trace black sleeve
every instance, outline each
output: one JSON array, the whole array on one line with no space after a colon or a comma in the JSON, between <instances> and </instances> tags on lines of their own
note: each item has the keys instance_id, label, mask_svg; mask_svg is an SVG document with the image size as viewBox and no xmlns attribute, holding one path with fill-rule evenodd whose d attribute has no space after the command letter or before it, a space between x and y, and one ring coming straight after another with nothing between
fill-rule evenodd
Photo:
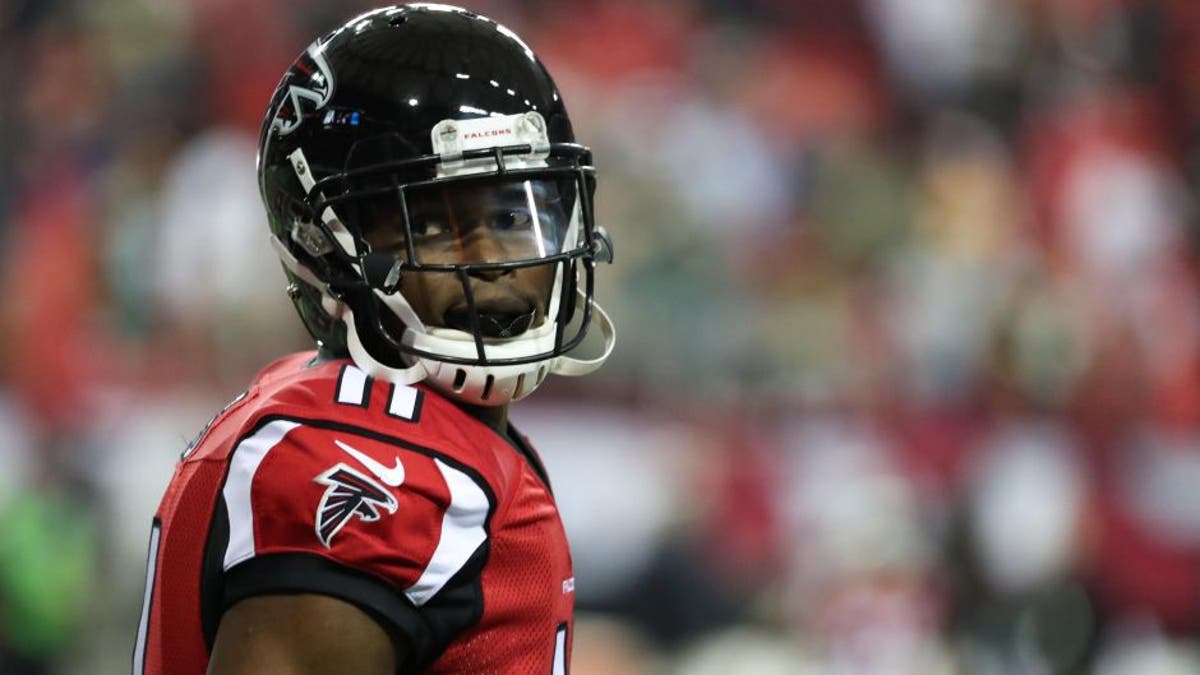
<instances>
[{"instance_id":1,"label":"black sleeve","mask_svg":"<svg viewBox=\"0 0 1200 675\"><path fill-rule=\"evenodd\" d=\"M328 595L354 604L375 619L393 639L398 651L408 655L398 667L398 675L421 672L441 655L452 640L466 628L478 622L483 612L481 574L489 553L489 544L485 541L464 566L431 600L421 607L415 607L402 591L382 579L315 554L303 553L281 553L258 556L239 563L223 574L221 581L220 607L213 631L221 613L240 600L257 595L308 593Z\"/></svg>"},{"instance_id":2,"label":"black sleeve","mask_svg":"<svg viewBox=\"0 0 1200 675\"><path fill-rule=\"evenodd\" d=\"M266 555L249 559L233 567L224 574L222 613L242 599L259 595L311 593L331 596L353 604L367 613L385 629L397 647L397 652L408 655L397 671L402 674L416 672L415 667L424 667L441 652L432 628L402 592L376 577L342 565L318 555L302 553L287 553Z\"/></svg>"}]
</instances>

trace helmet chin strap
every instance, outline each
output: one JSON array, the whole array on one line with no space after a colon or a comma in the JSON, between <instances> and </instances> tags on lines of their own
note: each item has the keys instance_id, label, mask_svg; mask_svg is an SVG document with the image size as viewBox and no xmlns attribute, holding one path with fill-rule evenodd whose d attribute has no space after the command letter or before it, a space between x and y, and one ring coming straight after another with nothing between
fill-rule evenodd
<instances>
[{"instance_id":1,"label":"helmet chin strap","mask_svg":"<svg viewBox=\"0 0 1200 675\"><path fill-rule=\"evenodd\" d=\"M341 307L340 317L347 327L347 347L354 362L369 376L401 384L414 384L427 378L429 374L423 364L418 360L414 365L402 369L390 367L380 363L370 355L361 342L355 323L355 317L353 311L343 303L339 303Z\"/></svg>"},{"instance_id":2,"label":"helmet chin strap","mask_svg":"<svg viewBox=\"0 0 1200 675\"><path fill-rule=\"evenodd\" d=\"M388 367L371 357L363 345L356 328L353 311L344 303L336 301L329 292L328 287L309 269L300 263L284 244L276 236L271 235L270 242L286 268L306 283L322 292L322 308L333 317L343 321L347 328L346 334L347 346L353 359L368 375L397 383L412 384L427 378L427 373L420 361L409 368L400 369Z\"/></svg>"},{"instance_id":3,"label":"helmet chin strap","mask_svg":"<svg viewBox=\"0 0 1200 675\"><path fill-rule=\"evenodd\" d=\"M591 307L595 314L591 322L599 326L604 342L604 349L599 356L589 359L581 359L564 355L557 357L550 368L551 373L564 376L581 376L589 374L599 368L611 354L615 344L615 328L610 318L600 305L592 301ZM586 294L577 287L576 291L579 297L587 301Z\"/></svg>"}]
</instances>

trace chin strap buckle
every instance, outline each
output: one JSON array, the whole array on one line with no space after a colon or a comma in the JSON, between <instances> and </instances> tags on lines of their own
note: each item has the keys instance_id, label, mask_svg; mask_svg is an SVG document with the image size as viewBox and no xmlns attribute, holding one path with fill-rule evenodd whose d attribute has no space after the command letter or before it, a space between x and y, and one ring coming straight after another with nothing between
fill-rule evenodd
<instances>
[{"instance_id":1,"label":"chin strap buckle","mask_svg":"<svg viewBox=\"0 0 1200 675\"><path fill-rule=\"evenodd\" d=\"M388 295L393 295L398 291L402 280L403 262L400 258L396 258L393 264L389 270L381 286L381 290Z\"/></svg>"},{"instance_id":2,"label":"chin strap buckle","mask_svg":"<svg viewBox=\"0 0 1200 675\"><path fill-rule=\"evenodd\" d=\"M317 226L307 221L298 218L293 220L293 224L290 233L291 239L302 247L311 257L318 258L333 251L334 246Z\"/></svg>"},{"instance_id":3,"label":"chin strap buckle","mask_svg":"<svg viewBox=\"0 0 1200 675\"><path fill-rule=\"evenodd\" d=\"M601 226L597 226L593 234L592 247L592 259L598 263L607 263L611 264L613 261L613 244L605 228Z\"/></svg>"}]
</instances>

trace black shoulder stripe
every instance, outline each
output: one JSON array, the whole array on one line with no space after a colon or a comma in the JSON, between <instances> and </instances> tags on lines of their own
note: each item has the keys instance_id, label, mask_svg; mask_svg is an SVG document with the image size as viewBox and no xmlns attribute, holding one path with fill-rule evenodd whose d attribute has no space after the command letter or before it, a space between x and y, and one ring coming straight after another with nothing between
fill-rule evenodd
<instances>
[{"instance_id":1,"label":"black shoulder stripe","mask_svg":"<svg viewBox=\"0 0 1200 675\"><path fill-rule=\"evenodd\" d=\"M225 575L223 591L218 597L220 614L242 599L262 595L297 593L312 593L326 595L352 603L373 617L409 657L398 671L402 673L423 673L462 631L478 623L483 613L482 571L489 556L490 546L485 542L474 553L468 562L432 600L421 608L415 607L400 590L375 576L318 555L300 552L271 554L249 559L231 568Z\"/></svg>"},{"instance_id":2,"label":"black shoulder stripe","mask_svg":"<svg viewBox=\"0 0 1200 675\"><path fill-rule=\"evenodd\" d=\"M200 592L201 624L207 649L211 652L214 642L221 614L223 610L222 599L224 592L223 562L229 538L229 520L224 498L218 495L211 521L202 561Z\"/></svg>"},{"instance_id":3,"label":"black shoulder stripe","mask_svg":"<svg viewBox=\"0 0 1200 675\"><path fill-rule=\"evenodd\" d=\"M337 598L353 604L366 612L384 628L401 650L409 654L409 658L399 672L418 672L411 665L431 663L447 646L429 622L407 599L402 592L379 578L314 554L302 553L280 553L252 558L235 565L226 574L220 609L222 613L241 600L260 595L314 593Z\"/></svg>"}]
</instances>

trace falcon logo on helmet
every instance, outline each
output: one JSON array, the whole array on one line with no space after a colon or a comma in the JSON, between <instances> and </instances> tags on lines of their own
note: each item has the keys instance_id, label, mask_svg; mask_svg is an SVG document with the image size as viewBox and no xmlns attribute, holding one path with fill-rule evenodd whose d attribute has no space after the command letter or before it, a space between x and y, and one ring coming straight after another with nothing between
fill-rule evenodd
<instances>
[{"instance_id":1,"label":"falcon logo on helmet","mask_svg":"<svg viewBox=\"0 0 1200 675\"><path fill-rule=\"evenodd\" d=\"M325 58L320 44L313 44L295 63L285 79L285 83L307 77L303 84L281 84L277 94L281 93L286 97L277 107L271 123L272 128L281 136L291 134L304 121L305 109L303 102L307 101L311 110L320 110L330 101L334 87L334 77L333 72Z\"/></svg>"}]
</instances>

